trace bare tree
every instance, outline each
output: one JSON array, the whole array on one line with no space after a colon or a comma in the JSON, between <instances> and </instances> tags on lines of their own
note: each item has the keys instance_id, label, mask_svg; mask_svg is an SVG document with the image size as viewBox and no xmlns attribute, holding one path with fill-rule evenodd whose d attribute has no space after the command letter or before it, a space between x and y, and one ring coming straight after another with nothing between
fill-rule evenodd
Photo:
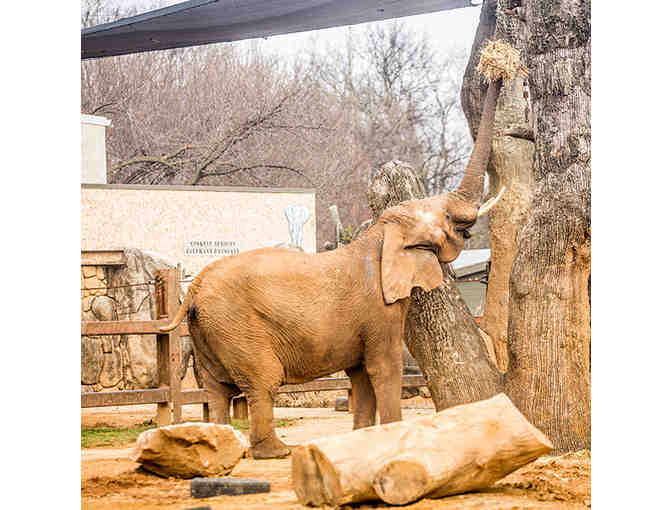
<instances>
[{"instance_id":1,"label":"bare tree","mask_svg":"<svg viewBox=\"0 0 672 510\"><path fill-rule=\"evenodd\" d=\"M344 220L357 225L367 216L365 195L367 158L351 134L349 115L340 105L337 97L312 78L300 65L290 67L259 50L258 45L249 42L235 45L216 45L82 61L82 112L108 116L113 122L108 132L108 182L117 183L226 185L316 188L317 193L318 247L331 237L328 219L328 206L334 203L342 204Z\"/></svg>"},{"instance_id":2,"label":"bare tree","mask_svg":"<svg viewBox=\"0 0 672 510\"><path fill-rule=\"evenodd\" d=\"M459 104L460 75L467 57L454 53L442 56L429 42L426 36L413 31L401 21L368 25L364 30L350 29L344 47L312 59L315 72L325 84L339 96L344 105L353 110L353 131L367 154L373 170L389 160L405 160L415 168L430 194L448 190L458 185L472 145Z\"/></svg>"},{"instance_id":3,"label":"bare tree","mask_svg":"<svg viewBox=\"0 0 672 510\"><path fill-rule=\"evenodd\" d=\"M91 27L100 24L111 22L123 18L133 16L140 13L140 9L135 5L127 4L112 0L82 0L80 5L81 11L81 15L80 20L82 29ZM146 0L142 10L145 11L159 8L164 5L165 0Z\"/></svg>"}]
</instances>

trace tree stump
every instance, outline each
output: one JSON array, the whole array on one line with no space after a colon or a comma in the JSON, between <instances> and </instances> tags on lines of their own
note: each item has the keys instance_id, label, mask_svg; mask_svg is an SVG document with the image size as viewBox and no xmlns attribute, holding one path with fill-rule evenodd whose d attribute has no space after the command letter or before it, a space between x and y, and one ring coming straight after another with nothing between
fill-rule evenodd
<instances>
[{"instance_id":1,"label":"tree stump","mask_svg":"<svg viewBox=\"0 0 672 510\"><path fill-rule=\"evenodd\" d=\"M436 498L485 488L552 449L552 443L522 415L503 393L486 400L454 407L429 416L360 429L345 434L312 441L295 449L292 454L292 483L299 502L305 505L340 505L379 499L389 504L403 505L425 497Z\"/></svg>"},{"instance_id":2,"label":"tree stump","mask_svg":"<svg viewBox=\"0 0 672 510\"><path fill-rule=\"evenodd\" d=\"M412 291L408 313L406 320L404 341L408 349L417 362L427 380L428 387L437 410L445 409L452 406L486 399L502 391L502 375L491 360L477 326L450 275L449 264L442 264L445 285L428 292L418 288ZM427 196L423 186L412 167L400 161L391 161L382 166L373 178L368 191L368 200L375 220L388 208L410 199L421 199Z\"/></svg>"}]
</instances>

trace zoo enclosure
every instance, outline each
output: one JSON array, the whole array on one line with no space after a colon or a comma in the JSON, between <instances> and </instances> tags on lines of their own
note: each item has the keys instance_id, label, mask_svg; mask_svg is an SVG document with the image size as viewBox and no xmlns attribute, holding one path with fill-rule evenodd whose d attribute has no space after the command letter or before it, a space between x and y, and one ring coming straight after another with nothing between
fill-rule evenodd
<instances>
[{"instance_id":1,"label":"zoo enclosure","mask_svg":"<svg viewBox=\"0 0 672 510\"><path fill-rule=\"evenodd\" d=\"M86 336L155 334L157 339L157 352L158 388L135 390L85 392L81 394L81 408L132 405L157 404L157 425L163 426L182 422L182 406L190 404L203 404L203 421L210 421L208 402L208 394L205 389L181 390L180 366L181 362L181 337L190 335L185 322L169 333L161 333L158 328L168 325L179 309L179 289L178 268L166 269L155 272L155 286L156 320L81 321L81 335ZM290 384L280 387L278 393L297 393L322 391L347 390L351 397L351 386L349 377L330 377L318 379L304 384ZM402 383L405 388L414 388L426 386L423 375L404 375ZM247 418L247 404L244 398L233 399L234 418Z\"/></svg>"}]
</instances>

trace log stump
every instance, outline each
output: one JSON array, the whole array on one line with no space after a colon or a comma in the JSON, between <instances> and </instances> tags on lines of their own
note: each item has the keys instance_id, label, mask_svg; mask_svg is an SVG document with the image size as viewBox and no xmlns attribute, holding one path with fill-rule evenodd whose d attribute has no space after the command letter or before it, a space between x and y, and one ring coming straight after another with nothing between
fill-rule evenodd
<instances>
[{"instance_id":1,"label":"log stump","mask_svg":"<svg viewBox=\"0 0 672 510\"><path fill-rule=\"evenodd\" d=\"M364 428L337 436L314 440L293 450L292 457L292 480L294 490L300 503L306 505L340 505L372 500L382 500L388 504L404 505L424 497L436 498L485 488L552 449L552 443L519 412L506 395L500 394L489 399L447 409L430 416Z\"/></svg>"}]
</instances>

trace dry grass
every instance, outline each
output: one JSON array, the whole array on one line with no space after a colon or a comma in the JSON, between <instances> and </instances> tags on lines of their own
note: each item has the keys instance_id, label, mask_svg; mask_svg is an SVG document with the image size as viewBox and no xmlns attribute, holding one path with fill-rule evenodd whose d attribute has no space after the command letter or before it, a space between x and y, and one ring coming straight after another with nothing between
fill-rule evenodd
<instances>
[{"instance_id":1,"label":"dry grass","mask_svg":"<svg viewBox=\"0 0 672 510\"><path fill-rule=\"evenodd\" d=\"M506 79L511 79L520 71L527 77L527 69L520 63L520 52L505 41L499 40L494 41L490 40L485 43L481 50L480 59L477 68L479 72L483 75L487 82L495 81L501 78Z\"/></svg>"}]
</instances>

